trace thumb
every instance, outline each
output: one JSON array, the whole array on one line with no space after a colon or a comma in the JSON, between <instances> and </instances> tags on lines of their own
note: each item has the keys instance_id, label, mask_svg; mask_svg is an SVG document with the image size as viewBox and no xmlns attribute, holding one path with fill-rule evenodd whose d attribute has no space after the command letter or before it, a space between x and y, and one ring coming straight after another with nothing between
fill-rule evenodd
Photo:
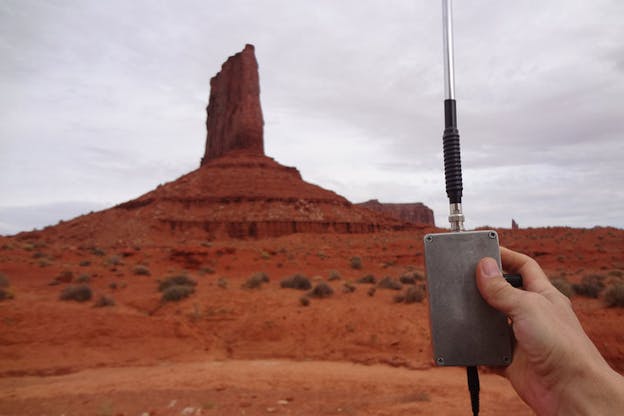
<instances>
[{"instance_id":1,"label":"thumb","mask_svg":"<svg viewBox=\"0 0 624 416\"><path fill-rule=\"evenodd\" d=\"M480 260L477 266L476 273L476 280L477 286L481 294L487 303L507 315L513 315L512 311L518 307L519 298L521 297L522 291L513 287L504 279L496 261L492 258L487 257Z\"/></svg>"}]
</instances>

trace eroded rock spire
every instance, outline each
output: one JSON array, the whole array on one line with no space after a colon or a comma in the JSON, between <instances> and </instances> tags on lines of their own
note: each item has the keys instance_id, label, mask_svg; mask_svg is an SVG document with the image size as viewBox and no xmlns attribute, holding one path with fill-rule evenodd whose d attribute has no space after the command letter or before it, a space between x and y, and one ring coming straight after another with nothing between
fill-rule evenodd
<instances>
[{"instance_id":1,"label":"eroded rock spire","mask_svg":"<svg viewBox=\"0 0 624 416\"><path fill-rule=\"evenodd\" d=\"M200 165L202 165L233 150L241 150L253 154L264 155L263 134L263 119L260 101L260 92L258 70L258 66L254 51L254 46L247 44L242 51L228 58L222 66L221 71L212 78L210 84L211 88L209 102L207 109L207 135L205 152Z\"/></svg>"}]
</instances>

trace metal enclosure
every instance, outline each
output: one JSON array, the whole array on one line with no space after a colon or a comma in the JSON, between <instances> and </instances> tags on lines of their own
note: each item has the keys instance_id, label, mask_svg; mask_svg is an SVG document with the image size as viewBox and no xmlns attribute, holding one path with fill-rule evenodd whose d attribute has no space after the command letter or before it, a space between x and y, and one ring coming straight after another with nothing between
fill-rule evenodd
<instances>
[{"instance_id":1,"label":"metal enclosure","mask_svg":"<svg viewBox=\"0 0 624 416\"><path fill-rule=\"evenodd\" d=\"M475 276L476 266L479 260L484 257L493 257L501 267L498 236L495 231L481 231L429 234L424 237L425 257L432 343L435 362L439 366L474 366L478 365L505 366L511 362L512 354L512 332L506 316L488 305L481 296L476 286Z\"/></svg>"}]
</instances>

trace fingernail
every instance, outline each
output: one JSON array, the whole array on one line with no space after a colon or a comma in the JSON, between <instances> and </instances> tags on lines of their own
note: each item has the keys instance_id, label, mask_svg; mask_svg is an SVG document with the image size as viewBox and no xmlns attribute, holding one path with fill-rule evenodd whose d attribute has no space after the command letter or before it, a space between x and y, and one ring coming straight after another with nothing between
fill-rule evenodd
<instances>
[{"instance_id":1,"label":"fingernail","mask_svg":"<svg viewBox=\"0 0 624 416\"><path fill-rule=\"evenodd\" d=\"M482 275L487 278L496 277L500 276L500 273L497 262L492 258L487 257L483 259L480 264L481 270Z\"/></svg>"}]
</instances>

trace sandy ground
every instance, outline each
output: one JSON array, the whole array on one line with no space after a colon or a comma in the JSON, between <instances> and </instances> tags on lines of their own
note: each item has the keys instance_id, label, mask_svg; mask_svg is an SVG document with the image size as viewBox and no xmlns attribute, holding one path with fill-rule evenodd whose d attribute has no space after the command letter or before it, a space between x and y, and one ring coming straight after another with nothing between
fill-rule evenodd
<instances>
[{"instance_id":1,"label":"sandy ground","mask_svg":"<svg viewBox=\"0 0 624 416\"><path fill-rule=\"evenodd\" d=\"M0 415L144 415L254 415L277 414L308 415L450 415L467 414L470 407L463 370L457 368L414 370L378 365L369 366L340 362L313 361L301 362L278 360L229 360L186 363L161 363L155 366L90 369L71 374L51 377L7 377L0 379L0 389L3 393L0 403ZM516 395L506 380L492 373L481 376L483 415L526 415L532 413Z\"/></svg>"},{"instance_id":2,"label":"sandy ground","mask_svg":"<svg viewBox=\"0 0 624 416\"><path fill-rule=\"evenodd\" d=\"M266 240L187 241L164 244L98 246L37 236L0 237L0 272L7 278L13 299L0 301L0 415L95 415L99 416L284 414L303 415L337 415L470 414L464 369L432 368L427 302L409 304L393 302L398 292L356 282L363 275L398 278L406 273L423 273L422 231L350 235L299 234ZM606 228L584 229L499 230L503 244L534 256L551 276L575 283L587 274L600 274L607 285L624 279L624 231ZM571 301L585 329L609 363L621 373L624 369L624 308L606 308L604 300L574 296ZM522 415L531 413L501 376L482 373L482 414ZM311 299L309 307L299 301L306 292L280 288L280 280L296 273L303 273L315 284L325 281L335 292L327 299ZM162 302L158 281L181 272L198 282L193 295L178 302ZM61 290L83 278L93 291L93 298L86 302L60 301ZM252 273L265 272L271 279L256 290L242 287ZM95 302L102 295L113 298L115 306L96 309ZM354 269L349 260L354 256L361 256L362 268ZM135 273L137 265L149 268L149 275ZM71 281L57 281L66 272L72 272ZM328 279L333 270L341 276L337 281ZM355 291L344 291L345 285L351 285Z\"/></svg>"}]
</instances>

